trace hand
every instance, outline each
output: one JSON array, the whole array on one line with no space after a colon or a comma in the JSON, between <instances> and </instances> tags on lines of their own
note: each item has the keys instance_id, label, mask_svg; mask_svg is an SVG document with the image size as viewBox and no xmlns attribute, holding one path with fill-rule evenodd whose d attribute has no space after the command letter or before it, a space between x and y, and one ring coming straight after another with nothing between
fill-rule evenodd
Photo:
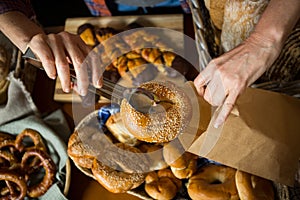
<instances>
[{"instance_id":1,"label":"hand","mask_svg":"<svg viewBox=\"0 0 300 200\"><path fill-rule=\"evenodd\" d=\"M198 75L194 81L195 86L199 94L204 97L205 100L213 106L222 106L220 111L214 123L215 128L220 126L226 119L230 113L239 95L243 92L245 88L249 86L263 74L266 70L276 59L280 52L279 48L275 47L273 42L255 33L253 33L250 37L237 47L215 59L212 60L202 72Z\"/></svg>"},{"instance_id":2,"label":"hand","mask_svg":"<svg viewBox=\"0 0 300 200\"><path fill-rule=\"evenodd\" d=\"M77 83L73 87L73 89L83 96L87 95L87 90L89 83L88 71L87 67L83 66L82 64L87 56L91 50L91 47L87 46L78 35L76 35L66 32L61 32L57 34L38 34L32 37L28 45L39 59L40 59L45 70L47 74L50 78L55 79L57 75L61 81L63 92L69 92L71 88L70 73L69 63L73 64L76 73ZM93 72L92 81L96 87L100 87L101 83L101 76L100 69L97 68L97 65L92 65L92 69L89 69Z\"/></svg>"}]
</instances>

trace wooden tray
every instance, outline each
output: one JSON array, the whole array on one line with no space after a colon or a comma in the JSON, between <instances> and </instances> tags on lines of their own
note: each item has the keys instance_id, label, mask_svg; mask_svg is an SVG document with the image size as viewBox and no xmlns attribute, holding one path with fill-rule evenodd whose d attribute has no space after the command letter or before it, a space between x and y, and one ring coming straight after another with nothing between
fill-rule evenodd
<instances>
[{"instance_id":1,"label":"wooden tray","mask_svg":"<svg viewBox=\"0 0 300 200\"><path fill-rule=\"evenodd\" d=\"M105 27L109 26L118 30L121 30L131 23L136 22L141 25L147 27L159 27L172 29L178 31L183 32L183 26L184 28L183 19L183 14L165 14L163 15L150 15L128 16L123 16L101 17L96 17L74 18L68 18L65 23L65 27L64 30L74 34L76 34L79 26L85 23L89 23L95 26L101 27ZM64 93L61 88L61 84L58 78L55 86L54 99L55 101L64 102L81 102L80 96L73 94L72 90L70 93ZM109 102L109 100L105 98L100 98L100 102L103 103Z\"/></svg>"}]
</instances>

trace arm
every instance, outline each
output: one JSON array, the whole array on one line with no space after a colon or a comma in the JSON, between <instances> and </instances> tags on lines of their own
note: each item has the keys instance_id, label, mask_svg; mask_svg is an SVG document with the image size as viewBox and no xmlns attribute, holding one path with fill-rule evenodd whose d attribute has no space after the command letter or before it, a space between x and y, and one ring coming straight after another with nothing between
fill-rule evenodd
<instances>
[{"instance_id":1,"label":"arm","mask_svg":"<svg viewBox=\"0 0 300 200\"><path fill-rule=\"evenodd\" d=\"M50 34L48 35L44 33L43 29L33 22L25 15L19 11L11 11L0 14L0 29L23 53L29 46L39 59L40 59L47 74L50 78L55 79L57 75L61 81L63 90L69 93L71 85L70 80L69 65L70 61L74 66L77 78L77 84L74 88L77 92L83 96L87 94L87 89L89 82L87 69L80 66L91 49L83 42L79 36L67 32L63 32L56 34ZM93 82L95 86L99 86L99 80L101 75L100 72L97 76L93 76ZM100 69L94 69L93 72L94 72Z\"/></svg>"},{"instance_id":2,"label":"arm","mask_svg":"<svg viewBox=\"0 0 300 200\"><path fill-rule=\"evenodd\" d=\"M219 114L215 122L215 127L217 127L223 123L228 116L232 109L238 96L243 92L245 88L249 86L263 74L273 63L279 55L285 41L291 31L299 19L300 15L300 0L271 0L251 35L240 45L217 58L212 60L202 72L198 75L194 81L195 86L199 94L203 96L211 105L218 106L222 106Z\"/></svg>"}]
</instances>

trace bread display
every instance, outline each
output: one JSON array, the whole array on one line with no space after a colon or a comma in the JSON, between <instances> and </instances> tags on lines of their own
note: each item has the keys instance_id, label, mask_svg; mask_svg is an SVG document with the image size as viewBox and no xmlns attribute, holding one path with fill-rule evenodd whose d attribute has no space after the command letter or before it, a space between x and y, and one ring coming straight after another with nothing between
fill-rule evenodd
<instances>
[{"instance_id":1,"label":"bread display","mask_svg":"<svg viewBox=\"0 0 300 200\"><path fill-rule=\"evenodd\" d=\"M1 193L0 195L1 199L15 199L36 198L40 197L47 192L50 187L55 183L56 166L49 154L46 146L39 132L32 129L26 129L16 136L3 133L0 134L0 172Z\"/></svg>"},{"instance_id":2,"label":"bread display","mask_svg":"<svg viewBox=\"0 0 300 200\"><path fill-rule=\"evenodd\" d=\"M139 142L129 143L123 143L119 141L128 142L128 140L124 140L122 131L123 127L119 130L115 127L113 135L107 128L104 133L89 131L85 127L81 136L76 129L70 137L68 144L68 154L78 168L86 174L92 177L101 185L109 191L113 193L127 193L135 195L143 199L180 199L184 198L193 199L250 199L275 199L272 182L249 174L221 164L204 161L205 159L186 151L178 139L165 143L154 143L137 140ZM101 148L96 151L93 146L82 143L87 141L86 137L96 141L94 144ZM107 139L106 143L102 143L95 139L97 134L106 135ZM108 117L118 114L115 118L120 117L118 112ZM111 122L107 121L107 125L111 127ZM122 136L118 137L117 135L119 131ZM156 156L150 156L154 152ZM265 193L268 197L263 196Z\"/></svg>"},{"instance_id":3,"label":"bread display","mask_svg":"<svg viewBox=\"0 0 300 200\"><path fill-rule=\"evenodd\" d=\"M104 76L110 76L110 78L117 79L111 76L118 76L125 79L135 85L141 82L152 80L159 72L164 74L171 75L169 68L173 68L178 71L183 75L187 74L190 64L181 57L173 53L173 49L169 48L167 43L158 36L153 33L140 29L134 31L130 31L126 34L116 35L125 30L130 30L137 27L137 25L128 25L128 27L123 30L117 30L111 27L101 27L87 23L85 23L78 27L77 32L85 43L97 49L102 64L105 68Z\"/></svg>"}]
</instances>

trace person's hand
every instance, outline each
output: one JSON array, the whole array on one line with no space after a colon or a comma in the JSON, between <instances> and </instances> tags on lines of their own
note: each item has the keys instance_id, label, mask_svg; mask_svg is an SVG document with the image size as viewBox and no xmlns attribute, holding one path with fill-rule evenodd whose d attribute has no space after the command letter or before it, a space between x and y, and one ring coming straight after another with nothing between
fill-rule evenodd
<instances>
[{"instance_id":1,"label":"person's hand","mask_svg":"<svg viewBox=\"0 0 300 200\"><path fill-rule=\"evenodd\" d=\"M28 45L35 54L41 61L44 68L47 74L50 78L54 79L58 76L60 79L63 91L66 92L70 92L71 87L70 72L69 64L73 65L75 70L77 81L73 88L77 92L82 96L84 96L87 94L87 90L89 83L88 70L90 70L93 74L92 79L93 85L100 88L101 82L101 74L97 66L93 65L92 69L87 69L87 67L83 67L82 64L92 48L84 43L80 36L76 35L66 32L61 32L57 34L38 34L32 37Z\"/></svg>"},{"instance_id":2,"label":"person's hand","mask_svg":"<svg viewBox=\"0 0 300 200\"><path fill-rule=\"evenodd\" d=\"M213 106L222 106L220 111L214 123L214 127L219 127L226 119L230 113L239 95L243 92L246 87L251 85L255 81L265 72L268 67L270 67L280 53L280 48L276 47L273 42L257 34L253 33L250 37L237 47L219 57L212 60L202 72L201 71L194 81L194 84L199 94L204 97L205 100Z\"/></svg>"}]
</instances>

